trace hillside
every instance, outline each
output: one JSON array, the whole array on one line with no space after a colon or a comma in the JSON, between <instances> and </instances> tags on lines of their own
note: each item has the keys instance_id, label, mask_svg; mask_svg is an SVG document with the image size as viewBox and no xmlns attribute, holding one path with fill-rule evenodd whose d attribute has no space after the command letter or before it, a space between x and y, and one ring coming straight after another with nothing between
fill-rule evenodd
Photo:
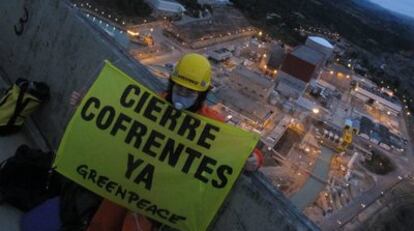
<instances>
[{"instance_id":1,"label":"hillside","mask_svg":"<svg viewBox=\"0 0 414 231\"><path fill-rule=\"evenodd\" d=\"M337 32L342 36L355 44L373 52L409 50L414 50L413 33L409 25L400 24L397 17L380 8L376 7L372 3L369 7L361 7L361 0L356 3L354 1L344 0L330 1L332 0L273 0L271 4L265 0L231 0L235 5L258 24L262 26L268 27L273 34L293 44L299 43L304 39L293 29L300 27L319 27L333 32ZM277 15L277 17L267 17L273 14ZM364 1L365 6L370 4Z\"/></svg>"}]
</instances>

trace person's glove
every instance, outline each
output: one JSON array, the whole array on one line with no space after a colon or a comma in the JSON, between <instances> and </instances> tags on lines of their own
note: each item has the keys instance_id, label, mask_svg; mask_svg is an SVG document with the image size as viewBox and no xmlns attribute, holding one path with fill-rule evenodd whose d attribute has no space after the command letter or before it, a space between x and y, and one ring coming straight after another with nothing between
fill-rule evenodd
<instances>
[{"instance_id":1,"label":"person's glove","mask_svg":"<svg viewBox=\"0 0 414 231\"><path fill-rule=\"evenodd\" d=\"M76 107L79 106L80 103L86 94L86 89L84 88L79 91L74 91L71 93L70 100L70 104L72 107Z\"/></svg>"},{"instance_id":2,"label":"person's glove","mask_svg":"<svg viewBox=\"0 0 414 231\"><path fill-rule=\"evenodd\" d=\"M250 155L246 162L245 167L244 169L247 171L252 172L257 170L263 165L264 159L262 152L259 149L255 148L253 152Z\"/></svg>"}]
</instances>

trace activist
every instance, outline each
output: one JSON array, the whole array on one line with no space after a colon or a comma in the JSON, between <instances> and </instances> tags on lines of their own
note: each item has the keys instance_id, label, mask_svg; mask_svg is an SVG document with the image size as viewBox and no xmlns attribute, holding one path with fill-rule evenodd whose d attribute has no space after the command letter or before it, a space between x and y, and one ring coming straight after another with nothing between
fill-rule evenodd
<instances>
[{"instance_id":1,"label":"activist","mask_svg":"<svg viewBox=\"0 0 414 231\"><path fill-rule=\"evenodd\" d=\"M179 61L170 79L168 90L165 99L174 105L174 107L179 110L185 110L197 113L204 116L223 122L224 122L224 117L216 111L207 106L205 102L209 91L211 87L211 79L212 73L210 63L204 56L195 53L191 53L183 56ZM246 163L245 170L250 171L254 171L263 165L263 156L259 149L255 149L253 153L250 156Z\"/></svg>"},{"instance_id":2,"label":"activist","mask_svg":"<svg viewBox=\"0 0 414 231\"><path fill-rule=\"evenodd\" d=\"M216 111L207 106L205 102L208 93L210 89L212 72L209 61L203 56L195 53L191 53L183 56L178 62L170 78L167 92L161 95L177 109L190 111L218 121L224 122L224 117ZM135 214L120 206L107 200L104 200L97 212L89 227L88 231L118 231L143 230L141 231L157 230L160 224L144 217L145 216ZM261 152L256 148L245 163L245 170L250 171L256 171L263 163L263 157ZM71 105L76 104L83 95L75 92L72 94Z\"/></svg>"}]
</instances>

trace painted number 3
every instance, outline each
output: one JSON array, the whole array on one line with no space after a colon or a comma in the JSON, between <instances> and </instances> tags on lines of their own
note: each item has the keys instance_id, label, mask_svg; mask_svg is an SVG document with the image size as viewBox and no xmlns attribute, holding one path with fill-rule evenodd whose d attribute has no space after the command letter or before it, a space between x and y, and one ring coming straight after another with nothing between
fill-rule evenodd
<instances>
[{"instance_id":1,"label":"painted number 3","mask_svg":"<svg viewBox=\"0 0 414 231\"><path fill-rule=\"evenodd\" d=\"M23 33L25 28L25 24L28 22L29 18L29 13L27 8L25 6L24 8L24 12L23 16L19 18L19 22L18 23L14 25L14 30L16 35L21 36Z\"/></svg>"}]
</instances>

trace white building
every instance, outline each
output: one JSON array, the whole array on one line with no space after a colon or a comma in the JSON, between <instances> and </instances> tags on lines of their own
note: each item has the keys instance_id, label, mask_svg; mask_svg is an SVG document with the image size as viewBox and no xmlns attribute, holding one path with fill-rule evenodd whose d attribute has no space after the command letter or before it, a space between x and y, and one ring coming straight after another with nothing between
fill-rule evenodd
<instances>
[{"instance_id":1,"label":"white building","mask_svg":"<svg viewBox=\"0 0 414 231\"><path fill-rule=\"evenodd\" d=\"M244 67L240 67L235 70L231 73L230 80L232 81L235 88L238 88L241 93L248 96L253 99L261 101L267 101L275 86L275 81L272 79L260 73L251 71Z\"/></svg>"},{"instance_id":2,"label":"white building","mask_svg":"<svg viewBox=\"0 0 414 231\"><path fill-rule=\"evenodd\" d=\"M186 11L185 7L179 3L173 0L146 0L147 3L156 10L165 12L170 13L178 14L183 12Z\"/></svg>"},{"instance_id":3,"label":"white building","mask_svg":"<svg viewBox=\"0 0 414 231\"><path fill-rule=\"evenodd\" d=\"M207 56L211 59L216 62L221 62L229 59L233 57L232 53L227 49L226 48L222 48L222 49L215 50L207 52Z\"/></svg>"},{"instance_id":4,"label":"white building","mask_svg":"<svg viewBox=\"0 0 414 231\"><path fill-rule=\"evenodd\" d=\"M361 82L360 81L352 92L352 94L361 100L365 102L368 102L369 100L373 100L374 105L390 114L399 115L402 111L402 106L398 99L394 96L391 96L376 87L372 87L365 84Z\"/></svg>"}]
</instances>

